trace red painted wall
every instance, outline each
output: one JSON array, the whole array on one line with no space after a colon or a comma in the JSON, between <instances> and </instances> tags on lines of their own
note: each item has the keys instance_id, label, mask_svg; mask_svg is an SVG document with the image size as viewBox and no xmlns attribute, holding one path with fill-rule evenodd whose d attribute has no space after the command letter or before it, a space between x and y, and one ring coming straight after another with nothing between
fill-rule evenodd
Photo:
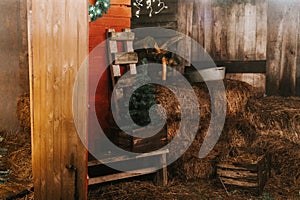
<instances>
[{"instance_id":1,"label":"red painted wall","mask_svg":"<svg viewBox=\"0 0 300 200\"><path fill-rule=\"evenodd\" d=\"M90 105L95 101L95 108L97 115L99 123L100 122L102 129L106 132L108 131L111 123L112 118L110 112L110 97L112 89L111 84L111 80L109 71L108 66L107 53L105 49L101 49L96 57L90 58L89 79L89 84L95 84L99 78L95 72L100 69L106 69L98 84L96 94L90 91L89 98ZM107 14L93 22L89 22L89 49L90 53L97 45L106 40L106 32L108 28L113 28L117 31L121 31L125 28L130 28L130 21L131 15L130 0L111 0L111 5L109 9ZM100 138L97 138L96 133L93 133L93 130L89 129L89 141L95 141Z\"/></svg>"}]
</instances>

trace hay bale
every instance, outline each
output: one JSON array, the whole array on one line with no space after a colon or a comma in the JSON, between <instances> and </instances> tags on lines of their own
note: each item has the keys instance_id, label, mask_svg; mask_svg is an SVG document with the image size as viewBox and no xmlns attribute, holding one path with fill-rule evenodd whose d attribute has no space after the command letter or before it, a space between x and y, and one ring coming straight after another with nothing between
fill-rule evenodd
<instances>
[{"instance_id":1,"label":"hay bale","mask_svg":"<svg viewBox=\"0 0 300 200\"><path fill-rule=\"evenodd\" d=\"M29 94L24 94L20 96L17 101L17 117L19 121L19 123L22 129L26 132L30 132L31 127L30 116L30 99Z\"/></svg>"},{"instance_id":2,"label":"hay bale","mask_svg":"<svg viewBox=\"0 0 300 200\"><path fill-rule=\"evenodd\" d=\"M182 95L180 97L176 97L170 90L164 87L160 86L156 86L156 99L157 103L161 105L165 108L167 115L167 121L171 122L176 121L181 119L181 114L180 109L186 109L190 116L195 116L193 115L198 114L196 110L190 108L193 107L199 106L200 117L201 119L210 118L211 108L210 95L207 87L205 83L198 83L193 85L193 89L198 99L192 99L192 91L182 88L173 88L171 89L178 92ZM237 116L245 111L245 106L247 102L251 97L255 97L260 95L257 90L247 83L235 80L224 80L225 90L226 90L227 110L226 115L232 117ZM178 98L181 98L184 103L183 106L179 104ZM221 106L216 104L217 110ZM217 95L219 91L215 91ZM218 88L215 89L218 90Z\"/></svg>"},{"instance_id":3,"label":"hay bale","mask_svg":"<svg viewBox=\"0 0 300 200\"><path fill-rule=\"evenodd\" d=\"M253 126L246 120L242 118L227 118L225 126L219 139L217 143L211 152L204 158L200 159L198 155L200 148L207 133L209 123L203 123L204 125L200 127L195 139L188 149L171 167L172 175L186 180L195 179L207 179L212 177L215 175L216 163L221 160L229 156L234 156L234 152L239 148L244 148L250 146L257 135L255 130ZM179 125L174 122L168 128L168 132L173 132L167 135L174 137L172 134ZM174 149L170 149L170 153L179 151L180 145L176 145Z\"/></svg>"},{"instance_id":4,"label":"hay bale","mask_svg":"<svg viewBox=\"0 0 300 200\"><path fill-rule=\"evenodd\" d=\"M252 99L247 103L245 116L254 127L263 135L270 135L279 136L288 140L295 143L300 144L300 98L294 97L283 97L272 96L256 99Z\"/></svg>"}]
</instances>

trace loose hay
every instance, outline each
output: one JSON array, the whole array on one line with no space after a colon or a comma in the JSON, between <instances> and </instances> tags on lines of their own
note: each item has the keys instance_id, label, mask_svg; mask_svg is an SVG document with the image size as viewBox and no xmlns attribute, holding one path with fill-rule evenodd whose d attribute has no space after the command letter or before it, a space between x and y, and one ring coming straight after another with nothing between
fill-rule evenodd
<instances>
[{"instance_id":1,"label":"loose hay","mask_svg":"<svg viewBox=\"0 0 300 200\"><path fill-rule=\"evenodd\" d=\"M271 96L263 98L255 99L250 99L246 106L246 111L245 116L251 123L261 134L266 135L270 135L279 136L295 143L300 144L300 98L296 97L283 97Z\"/></svg>"},{"instance_id":2,"label":"loose hay","mask_svg":"<svg viewBox=\"0 0 300 200\"><path fill-rule=\"evenodd\" d=\"M272 170L271 179L268 186L266 189L280 195L290 196L300 192L300 145L295 144L286 139L281 138L277 136L269 135L264 135L260 136L255 140L251 146L254 149L264 149L271 154L271 166Z\"/></svg>"},{"instance_id":3,"label":"loose hay","mask_svg":"<svg viewBox=\"0 0 300 200\"><path fill-rule=\"evenodd\" d=\"M30 99L29 94L24 94L18 98L17 105L17 117L19 121L19 123L24 132L30 132L31 125L30 118Z\"/></svg>"},{"instance_id":4,"label":"loose hay","mask_svg":"<svg viewBox=\"0 0 300 200\"><path fill-rule=\"evenodd\" d=\"M0 147L8 149L8 153L5 157L5 166L2 166L6 169L10 169L11 171L8 182L4 184L0 184L0 197L4 198L10 198L15 196L21 192L26 190L30 190L33 186L32 179L31 151L31 146L29 134L19 133L20 132L15 133L9 132L10 133L5 132L2 136L5 140L0 145ZM29 200L32 195L28 195Z\"/></svg>"}]
</instances>

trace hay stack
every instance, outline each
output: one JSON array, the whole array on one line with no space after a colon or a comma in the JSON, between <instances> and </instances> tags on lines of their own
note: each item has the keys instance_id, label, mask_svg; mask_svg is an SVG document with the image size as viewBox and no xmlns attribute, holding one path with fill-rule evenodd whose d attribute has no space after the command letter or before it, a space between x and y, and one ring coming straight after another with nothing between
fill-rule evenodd
<instances>
[{"instance_id":1,"label":"hay stack","mask_svg":"<svg viewBox=\"0 0 300 200\"><path fill-rule=\"evenodd\" d=\"M162 105L165 109L167 113L167 122L173 122L181 119L181 114L180 109L186 109L191 116L195 115L196 110L191 109L191 105L195 105L193 107L199 106L200 118L202 119L209 118L211 110L210 95L207 87L205 83L198 83L193 85L193 89L197 97L197 100L191 98L192 96L192 92L182 88L172 88L172 90L178 91L181 95L180 97L176 97L170 90L164 87L157 86L156 91L156 99L157 103ZM227 115L232 117L236 116L245 111L245 106L249 98L260 95L253 87L248 84L244 82L233 80L224 80L227 102ZM184 104L180 105L177 98L181 98ZM215 92L218 94L218 91ZM217 90L220 88L216 88Z\"/></svg>"},{"instance_id":2,"label":"hay stack","mask_svg":"<svg viewBox=\"0 0 300 200\"><path fill-rule=\"evenodd\" d=\"M31 127L30 118L30 99L29 94L24 94L18 98L17 105L17 115L19 122L20 125L22 129L26 132L30 132Z\"/></svg>"},{"instance_id":3,"label":"hay stack","mask_svg":"<svg viewBox=\"0 0 300 200\"><path fill-rule=\"evenodd\" d=\"M198 157L199 151L207 132L208 124L201 127L195 139L189 148L178 161L171 166L172 175L179 177L186 180L195 179L206 179L215 176L215 166L218 161L230 155L233 156L237 149L243 147L247 147L251 145L253 140L257 137L256 132L253 127L249 124L247 120L241 119L237 120L234 118L228 118L226 121L225 126L221 135L216 145L210 153L206 157L201 159ZM176 123L172 123L170 127L168 128L168 132L171 131L178 126ZM170 153L179 151L176 149L170 149ZM176 148L180 148L179 144Z\"/></svg>"},{"instance_id":4,"label":"hay stack","mask_svg":"<svg viewBox=\"0 0 300 200\"><path fill-rule=\"evenodd\" d=\"M294 97L281 97L272 96L263 98L255 99L250 99L246 107L246 111L245 116L258 131L263 135L270 135L279 136L295 143L300 144L300 98Z\"/></svg>"},{"instance_id":5,"label":"hay stack","mask_svg":"<svg viewBox=\"0 0 300 200\"><path fill-rule=\"evenodd\" d=\"M171 167L172 174L183 179L191 179L208 178L214 175L215 163L224 156L228 155L235 148L247 146L255 138L256 134L253 127L246 120L242 120L241 114L245 110L245 106L249 98L259 95L254 88L248 84L240 81L232 80L225 80L224 83L226 92L227 104L227 118L223 132L217 144L207 157L200 159L198 157L199 151L207 132L210 121L211 109L210 95L207 87L205 83L197 83L192 86L197 98L196 100L191 98L193 90L192 92L182 88L172 88L172 90L180 93L180 97L176 97L169 89L159 86L156 89L156 101L164 107L167 114L168 140L171 141L175 136L179 127L181 117L181 113L180 109L186 109L190 115L192 121L192 116L199 115L200 111L200 122L197 134L195 139L187 151L183 154L181 158L174 163ZM181 141L182 142L189 140L191 135L190 125L185 125L181 131L183 137ZM170 153L180 151L181 144L175 144L171 146ZM181 98L184 104L180 105L177 98ZM191 109L191 107L196 107L195 105L199 106L199 110ZM221 107L217 104L220 102L215 102L216 109ZM217 91L214 91L216 95L221 94ZM216 86L216 90L223 89ZM217 124L214 128L219 128Z\"/></svg>"}]
</instances>

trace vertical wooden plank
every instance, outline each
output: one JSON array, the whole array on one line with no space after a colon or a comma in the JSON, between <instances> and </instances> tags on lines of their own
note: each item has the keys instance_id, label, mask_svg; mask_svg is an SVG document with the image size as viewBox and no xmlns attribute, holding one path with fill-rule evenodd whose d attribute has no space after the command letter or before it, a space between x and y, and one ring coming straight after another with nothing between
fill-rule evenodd
<instances>
[{"instance_id":1,"label":"vertical wooden plank","mask_svg":"<svg viewBox=\"0 0 300 200\"><path fill-rule=\"evenodd\" d=\"M281 62L281 55L283 34L284 16L285 12L284 11L284 5L283 1L268 1L268 6L267 19L268 17L267 26L268 31L267 44L267 61L266 84L266 91L267 95L278 95L279 85L279 74Z\"/></svg>"},{"instance_id":2,"label":"vertical wooden plank","mask_svg":"<svg viewBox=\"0 0 300 200\"><path fill-rule=\"evenodd\" d=\"M193 1L189 1L179 0L178 3L178 11L179 15L177 16L178 24L178 31L188 36L191 36L192 32L193 14ZM185 66L189 66L191 61L191 41L187 40L183 40L178 43L178 48L180 52L181 50L181 55L185 55L186 59L186 61L184 64Z\"/></svg>"},{"instance_id":3,"label":"vertical wooden plank","mask_svg":"<svg viewBox=\"0 0 300 200\"><path fill-rule=\"evenodd\" d=\"M266 0L259 0L261 1L256 1L256 60L264 60L266 59L267 37L267 5L268 5ZM261 92L265 93L266 78L265 74L258 74L254 75L253 85L258 88Z\"/></svg>"},{"instance_id":4,"label":"vertical wooden plank","mask_svg":"<svg viewBox=\"0 0 300 200\"><path fill-rule=\"evenodd\" d=\"M265 0L260 0L256 2L256 60L265 60L266 58L267 37L267 1Z\"/></svg>"},{"instance_id":5,"label":"vertical wooden plank","mask_svg":"<svg viewBox=\"0 0 300 200\"><path fill-rule=\"evenodd\" d=\"M46 18L46 22L43 24L45 29L45 40L46 50L44 59L45 65L41 77L45 82L45 86L43 87L47 95L43 95L44 100L43 104L47 106L44 107L44 111L48 115L44 117L42 123L44 127L44 131L43 132L48 134L43 134L43 148L45 153L42 157L42 163L48 163L45 171L44 172L46 177L45 182L45 192L49 191L54 191L55 188L53 176L54 175L53 162L53 148L54 128L53 124L54 110L54 94L55 96L54 86L55 82L54 81L55 72L53 71L59 70L54 68L55 58L54 42L55 44L58 36L56 31L54 33L55 20L57 16L56 12L53 12L55 7L54 2L52 1L50 2L44 2L45 10L46 15L44 17ZM52 199L56 199L61 197L59 193L52 192L47 195L47 198Z\"/></svg>"},{"instance_id":6,"label":"vertical wooden plank","mask_svg":"<svg viewBox=\"0 0 300 200\"><path fill-rule=\"evenodd\" d=\"M212 36L213 18L213 13L211 5L211 1L209 0L204 0L205 4L204 5L204 12L205 10L204 19L204 47L207 52L212 56Z\"/></svg>"},{"instance_id":7,"label":"vertical wooden plank","mask_svg":"<svg viewBox=\"0 0 300 200\"><path fill-rule=\"evenodd\" d=\"M204 46L204 39L203 20L203 16L204 14L202 5L203 3L203 1L195 1L194 3L193 14L192 33L192 37L196 42L197 40L198 45ZM192 59L193 61L197 61L201 60L202 56L203 55L197 55L200 53L198 47L197 49L197 44L193 43L192 44L192 49L191 51L192 55Z\"/></svg>"},{"instance_id":8,"label":"vertical wooden plank","mask_svg":"<svg viewBox=\"0 0 300 200\"><path fill-rule=\"evenodd\" d=\"M296 71L297 69L296 74L296 95L299 96L300 96L300 24L299 26L300 20L300 12L298 12L298 35L297 50L298 48L297 53L297 58ZM300 7L298 4L298 9L300 9Z\"/></svg>"},{"instance_id":9,"label":"vertical wooden plank","mask_svg":"<svg viewBox=\"0 0 300 200\"><path fill-rule=\"evenodd\" d=\"M231 60L235 60L236 58L236 25L237 21L236 20L236 15L238 10L238 6L239 5L235 4L228 10L227 21L227 45L228 59Z\"/></svg>"},{"instance_id":10,"label":"vertical wooden plank","mask_svg":"<svg viewBox=\"0 0 300 200\"><path fill-rule=\"evenodd\" d=\"M33 150L33 166L35 197L37 199L87 199L86 175L87 163L86 151L78 136L78 132L86 134L87 84L87 72L80 78L81 84L77 89L78 95L73 98L73 88L77 74L83 61L87 55L88 51L88 27L87 2L82 0L77 0L75 4L70 0L59 1L51 0L32 0L32 55L31 78L32 114L33 128L32 132ZM73 100L77 103L75 108L75 115L73 116L72 104ZM71 166L78 171L66 168L67 165ZM74 119L78 122L76 131Z\"/></svg>"},{"instance_id":11,"label":"vertical wooden plank","mask_svg":"<svg viewBox=\"0 0 300 200\"><path fill-rule=\"evenodd\" d=\"M78 54L77 59L77 63L82 65L81 66L84 70L78 78L79 87L77 93L78 93L77 100L78 104L74 106L76 106L77 117L76 121L81 122L77 124L77 133L85 135L81 137L82 140L84 136L84 141L82 141L76 136L76 158L77 175L76 179L77 182L75 194L78 199L87 199L88 183L87 185L88 153L85 147L87 145L88 115L88 81L89 77L88 64L88 60L85 61L88 51L89 38L88 25L88 17L86 13L88 9L88 4L83 0L78 8L77 6L78 11L77 32L77 47ZM80 68L76 70L81 70ZM84 61L86 62L82 63Z\"/></svg>"},{"instance_id":12,"label":"vertical wooden plank","mask_svg":"<svg viewBox=\"0 0 300 200\"><path fill-rule=\"evenodd\" d=\"M239 7L237 15L236 32L236 46L237 44L236 59L239 60L244 60L244 43L245 25L245 5L243 4L239 4Z\"/></svg>"},{"instance_id":13,"label":"vertical wooden plank","mask_svg":"<svg viewBox=\"0 0 300 200\"><path fill-rule=\"evenodd\" d=\"M227 39L226 28L227 30L226 23L227 13L227 9L222 7L216 6L218 7L213 7L213 40L212 47L213 53L214 51L213 58L216 60L226 60L227 58Z\"/></svg>"},{"instance_id":14,"label":"vertical wooden plank","mask_svg":"<svg viewBox=\"0 0 300 200\"><path fill-rule=\"evenodd\" d=\"M249 3L245 3L245 14L244 33L244 56L243 60L255 60L256 50L255 46L256 44L256 6ZM252 85L254 84L254 74L243 74L242 77L242 81L244 81Z\"/></svg>"},{"instance_id":15,"label":"vertical wooden plank","mask_svg":"<svg viewBox=\"0 0 300 200\"><path fill-rule=\"evenodd\" d=\"M193 27L193 17L194 1L185 1L186 7L186 21L185 19L186 27L185 34L190 37L192 37ZM185 54L187 62L186 62L185 66L190 66L192 53L191 52L192 42L191 40L187 40L185 46Z\"/></svg>"},{"instance_id":16,"label":"vertical wooden plank","mask_svg":"<svg viewBox=\"0 0 300 200\"><path fill-rule=\"evenodd\" d=\"M245 14L244 33L244 59L242 60L255 60L256 50L256 6L249 3L248 2L245 6Z\"/></svg>"},{"instance_id":17,"label":"vertical wooden plank","mask_svg":"<svg viewBox=\"0 0 300 200\"><path fill-rule=\"evenodd\" d=\"M299 13L298 7L299 1L290 1L287 8L287 12L284 18L285 18L284 31L282 47L282 55L281 60L282 58L281 64L282 62L280 73L280 80L279 87L280 95L286 96L295 95L296 83L296 74L297 40L298 35L297 31L299 23L298 20L298 11Z\"/></svg>"}]
</instances>

